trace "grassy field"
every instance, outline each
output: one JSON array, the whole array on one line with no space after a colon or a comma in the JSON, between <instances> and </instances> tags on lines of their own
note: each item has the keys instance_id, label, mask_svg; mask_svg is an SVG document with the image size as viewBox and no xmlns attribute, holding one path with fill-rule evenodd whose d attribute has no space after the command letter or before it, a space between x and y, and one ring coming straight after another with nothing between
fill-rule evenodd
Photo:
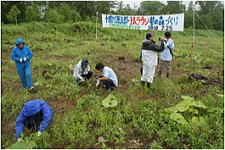
<instances>
[{"instance_id":1,"label":"grassy field","mask_svg":"<svg viewBox=\"0 0 225 150\"><path fill-rule=\"evenodd\" d=\"M141 87L139 80L141 63L139 59L141 42L145 39L145 31L113 29L104 29L99 26L99 40L95 42L95 25L91 23L80 22L73 24L63 24L31 23L16 25L2 25L2 47L1 51L2 59L2 99L1 103L2 119L2 148L5 148L16 142L15 131L15 119L26 101L33 99L44 99L53 107L55 115L49 128L39 137L27 130L24 131L24 137L26 141L35 141L38 148L220 148L224 148L224 104L223 89L224 67L223 32L215 31L197 30L195 38L195 49L193 53L194 64L190 63L189 57L192 43L192 30L181 32L171 32L175 43L175 48L173 64L173 70L170 80L158 80L157 75L154 79L153 88L149 90ZM83 57L88 57L93 71L97 61L113 68L117 74L119 81L119 88L110 93L116 97L118 105L111 108L104 107L101 102L110 94L101 89L95 89L96 76L82 86L78 86L72 76L74 65ZM15 41L19 37L24 38L27 45L31 48L33 53L32 64L32 75L37 93L29 93L21 87L21 83L13 62L10 57L11 51ZM190 81L189 76L193 73L200 74L216 82L205 83L200 81ZM157 40L164 32L154 32ZM121 56L125 57L125 61L118 60ZM189 103L182 103L185 99Z\"/></svg>"}]
</instances>

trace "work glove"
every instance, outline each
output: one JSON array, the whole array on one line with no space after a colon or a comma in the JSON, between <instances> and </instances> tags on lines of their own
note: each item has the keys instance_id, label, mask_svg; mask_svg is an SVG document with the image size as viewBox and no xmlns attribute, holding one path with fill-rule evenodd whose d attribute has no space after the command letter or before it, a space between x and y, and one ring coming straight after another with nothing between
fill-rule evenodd
<instances>
[{"instance_id":1,"label":"work glove","mask_svg":"<svg viewBox=\"0 0 225 150\"><path fill-rule=\"evenodd\" d=\"M20 58L20 63L22 63L23 59L24 58Z\"/></svg>"},{"instance_id":2,"label":"work glove","mask_svg":"<svg viewBox=\"0 0 225 150\"><path fill-rule=\"evenodd\" d=\"M83 74L86 75L89 73L86 71L84 71Z\"/></svg>"},{"instance_id":3,"label":"work glove","mask_svg":"<svg viewBox=\"0 0 225 150\"><path fill-rule=\"evenodd\" d=\"M38 138L41 134L41 131L38 131L37 134Z\"/></svg>"},{"instance_id":4,"label":"work glove","mask_svg":"<svg viewBox=\"0 0 225 150\"><path fill-rule=\"evenodd\" d=\"M23 61L26 62L27 58L25 57L24 56Z\"/></svg>"},{"instance_id":5,"label":"work glove","mask_svg":"<svg viewBox=\"0 0 225 150\"><path fill-rule=\"evenodd\" d=\"M19 142L23 141L23 140L21 137L16 140Z\"/></svg>"},{"instance_id":6,"label":"work glove","mask_svg":"<svg viewBox=\"0 0 225 150\"><path fill-rule=\"evenodd\" d=\"M96 87L98 87L100 83L100 80L98 78L96 85Z\"/></svg>"},{"instance_id":7,"label":"work glove","mask_svg":"<svg viewBox=\"0 0 225 150\"><path fill-rule=\"evenodd\" d=\"M80 83L84 81L85 80L81 77L82 78L79 78L78 82Z\"/></svg>"}]
</instances>

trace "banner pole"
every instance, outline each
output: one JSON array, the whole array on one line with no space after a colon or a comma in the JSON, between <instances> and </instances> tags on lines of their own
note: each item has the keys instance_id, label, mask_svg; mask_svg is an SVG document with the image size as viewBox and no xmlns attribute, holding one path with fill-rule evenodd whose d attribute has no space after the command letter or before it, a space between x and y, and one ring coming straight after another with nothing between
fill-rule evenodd
<instances>
[{"instance_id":1,"label":"banner pole","mask_svg":"<svg viewBox=\"0 0 225 150\"><path fill-rule=\"evenodd\" d=\"M98 10L96 13L96 42L97 40L97 27L98 15Z\"/></svg>"},{"instance_id":2,"label":"banner pole","mask_svg":"<svg viewBox=\"0 0 225 150\"><path fill-rule=\"evenodd\" d=\"M194 10L195 12L194 8L195 10L194 4L195 6L195 2L193 0L192 12L193 10L193 14L192 18L193 16L193 21L192 34L192 47L190 55L190 63L193 63L193 55L194 47L194 43L195 29L195 17Z\"/></svg>"}]
</instances>

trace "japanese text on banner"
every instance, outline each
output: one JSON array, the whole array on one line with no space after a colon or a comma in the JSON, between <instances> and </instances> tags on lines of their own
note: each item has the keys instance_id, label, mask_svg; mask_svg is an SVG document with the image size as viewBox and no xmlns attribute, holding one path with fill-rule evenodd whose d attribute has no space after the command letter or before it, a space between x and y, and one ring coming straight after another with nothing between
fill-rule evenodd
<instances>
[{"instance_id":1,"label":"japanese text on banner","mask_svg":"<svg viewBox=\"0 0 225 150\"><path fill-rule=\"evenodd\" d=\"M102 14L102 25L103 27L118 28L129 29L144 30L148 30L167 31L183 31L184 29L184 14L177 14L165 15L145 16L136 16L116 15L112 15Z\"/></svg>"}]
</instances>

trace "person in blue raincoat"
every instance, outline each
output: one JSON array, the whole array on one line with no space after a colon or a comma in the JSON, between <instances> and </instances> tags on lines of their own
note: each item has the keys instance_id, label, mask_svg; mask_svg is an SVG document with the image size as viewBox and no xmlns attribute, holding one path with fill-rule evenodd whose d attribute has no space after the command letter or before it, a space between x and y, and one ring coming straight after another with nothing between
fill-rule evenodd
<instances>
[{"instance_id":1,"label":"person in blue raincoat","mask_svg":"<svg viewBox=\"0 0 225 150\"><path fill-rule=\"evenodd\" d=\"M25 88L29 88L27 89L32 90L34 88L33 86L31 72L31 66L30 61L32 57L32 53L29 47L27 46L25 46L24 40L22 38L18 38L16 41L16 45L12 50L11 56L12 60L14 60L16 64L16 68L21 80L24 89Z\"/></svg>"},{"instance_id":2,"label":"person in blue raincoat","mask_svg":"<svg viewBox=\"0 0 225 150\"><path fill-rule=\"evenodd\" d=\"M18 116L16 120L16 136L18 140L18 141L22 141L21 133L23 132L24 126L25 126L29 129L34 129L37 133L38 136L40 136L42 132L46 130L52 118L54 113L51 107L43 100L33 100L26 102L22 110Z\"/></svg>"}]
</instances>

